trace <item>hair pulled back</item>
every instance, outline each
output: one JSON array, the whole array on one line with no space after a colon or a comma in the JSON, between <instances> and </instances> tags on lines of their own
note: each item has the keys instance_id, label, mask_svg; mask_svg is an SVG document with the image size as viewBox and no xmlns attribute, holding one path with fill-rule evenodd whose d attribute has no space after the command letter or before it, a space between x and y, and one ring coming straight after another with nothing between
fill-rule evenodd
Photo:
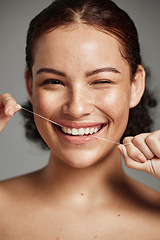
<instances>
[{"instance_id":1,"label":"hair pulled back","mask_svg":"<svg viewBox=\"0 0 160 240\"><path fill-rule=\"evenodd\" d=\"M141 64L141 59L139 42L136 28L132 20L127 13L118 7L115 3L110 0L56 0L33 19L30 24L27 35L26 54L26 65L32 77L32 67L34 63L34 49L36 42L42 35L59 27L66 27L72 24L83 24L92 26L98 30L110 34L120 42L120 50L123 57L128 63L130 67L131 82L139 64ZM124 137L128 135L135 135L144 132L149 132L152 121L148 112L148 106L152 107L156 105L155 100L146 89L145 93L137 107L130 109L129 121L127 128L123 136ZM27 112L21 112L25 118L26 135L31 141L41 142L43 146L45 146L44 142L39 133L35 125L33 116ZM32 111L32 106L29 101L24 107Z\"/></svg>"}]
</instances>

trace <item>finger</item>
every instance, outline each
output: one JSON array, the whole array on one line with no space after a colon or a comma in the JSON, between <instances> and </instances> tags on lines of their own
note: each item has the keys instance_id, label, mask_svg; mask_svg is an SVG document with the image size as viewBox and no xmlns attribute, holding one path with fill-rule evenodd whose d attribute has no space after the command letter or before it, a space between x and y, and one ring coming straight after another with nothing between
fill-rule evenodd
<instances>
[{"instance_id":1,"label":"finger","mask_svg":"<svg viewBox=\"0 0 160 240\"><path fill-rule=\"evenodd\" d=\"M11 112L12 108L13 103L12 105L11 103L9 107L9 100L13 98L12 97L10 94L7 93L3 94L0 96L0 105L1 113L3 109L4 114L8 116L9 116L13 115L12 110ZM11 100L10 102L12 103Z\"/></svg>"},{"instance_id":2,"label":"finger","mask_svg":"<svg viewBox=\"0 0 160 240\"><path fill-rule=\"evenodd\" d=\"M16 102L12 97L7 97L4 101L4 112L7 116L11 117L14 113L16 108L17 103Z\"/></svg>"},{"instance_id":3,"label":"finger","mask_svg":"<svg viewBox=\"0 0 160 240\"><path fill-rule=\"evenodd\" d=\"M14 98L11 98L13 97L9 94L3 94L2 96L1 94L0 101L1 110L2 112L2 107L4 108L4 112L6 116L10 117L21 108L19 104L18 105Z\"/></svg>"},{"instance_id":4,"label":"finger","mask_svg":"<svg viewBox=\"0 0 160 240\"><path fill-rule=\"evenodd\" d=\"M119 146L118 144L118 149L119 149L123 157L125 164L128 168L130 168L143 171L147 171L148 167L147 164L148 166L148 161L143 162L139 162L135 160L134 160L128 156L126 148L127 147L122 144L120 144Z\"/></svg>"},{"instance_id":5,"label":"finger","mask_svg":"<svg viewBox=\"0 0 160 240\"><path fill-rule=\"evenodd\" d=\"M146 161L147 160L143 153L135 146L134 146L132 142L133 138L134 137L128 137L126 138L125 138L123 142L125 143L125 148L127 152L128 157L135 161L139 162L143 162L142 163ZM129 143L131 144L126 144Z\"/></svg>"},{"instance_id":6,"label":"finger","mask_svg":"<svg viewBox=\"0 0 160 240\"><path fill-rule=\"evenodd\" d=\"M12 114L14 114L20 110L21 108L21 106L20 105L16 103L16 105L12 106L7 107L9 108L6 107L5 113L10 117L14 115Z\"/></svg>"},{"instance_id":7,"label":"finger","mask_svg":"<svg viewBox=\"0 0 160 240\"><path fill-rule=\"evenodd\" d=\"M10 97L11 99L11 95L7 93L0 95L0 109L4 108L6 102Z\"/></svg>"},{"instance_id":8,"label":"finger","mask_svg":"<svg viewBox=\"0 0 160 240\"><path fill-rule=\"evenodd\" d=\"M142 163L135 161L129 157L127 153L126 146L125 146L121 144L121 145L118 146L118 148L123 156L124 160L126 166L133 169L143 171L147 173L151 174L157 178L160 179L159 168L160 170L160 159L156 158L156 157L151 160L148 160L143 163Z\"/></svg>"},{"instance_id":9,"label":"finger","mask_svg":"<svg viewBox=\"0 0 160 240\"><path fill-rule=\"evenodd\" d=\"M156 131L150 134L146 137L146 140L145 140L148 147L153 153L156 157L160 158L160 130L159 130L157 131Z\"/></svg>"},{"instance_id":10,"label":"finger","mask_svg":"<svg viewBox=\"0 0 160 240\"><path fill-rule=\"evenodd\" d=\"M0 97L0 132L2 131L9 121L12 115L16 112L21 109L21 107L15 100L10 94L6 93L7 94L2 94Z\"/></svg>"},{"instance_id":11,"label":"finger","mask_svg":"<svg viewBox=\"0 0 160 240\"><path fill-rule=\"evenodd\" d=\"M18 104L16 105L15 114L17 112L22 108L20 104Z\"/></svg>"},{"instance_id":12,"label":"finger","mask_svg":"<svg viewBox=\"0 0 160 240\"><path fill-rule=\"evenodd\" d=\"M144 134L140 134L134 137L133 136L132 143L133 145L141 151L146 158L150 160L151 159L155 156L154 152L151 149L146 142L147 137L151 134L150 133L146 133Z\"/></svg>"}]
</instances>

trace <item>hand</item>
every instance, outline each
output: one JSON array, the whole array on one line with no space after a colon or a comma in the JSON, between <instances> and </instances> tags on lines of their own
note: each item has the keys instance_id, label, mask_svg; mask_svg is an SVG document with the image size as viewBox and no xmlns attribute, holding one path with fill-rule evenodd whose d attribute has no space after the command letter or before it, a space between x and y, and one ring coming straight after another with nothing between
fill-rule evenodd
<instances>
[{"instance_id":1,"label":"hand","mask_svg":"<svg viewBox=\"0 0 160 240\"><path fill-rule=\"evenodd\" d=\"M13 115L15 113L21 109L21 107L15 100L10 94L7 93L5 94L0 95L0 132L2 131L10 119Z\"/></svg>"},{"instance_id":2,"label":"hand","mask_svg":"<svg viewBox=\"0 0 160 240\"><path fill-rule=\"evenodd\" d=\"M141 134L134 137L127 137L123 140L123 144L127 144L125 145L119 144L118 148L123 156L124 158L125 163L127 167L143 171L153 175L154 176L159 179L160 179L160 130L154 132Z\"/></svg>"}]
</instances>

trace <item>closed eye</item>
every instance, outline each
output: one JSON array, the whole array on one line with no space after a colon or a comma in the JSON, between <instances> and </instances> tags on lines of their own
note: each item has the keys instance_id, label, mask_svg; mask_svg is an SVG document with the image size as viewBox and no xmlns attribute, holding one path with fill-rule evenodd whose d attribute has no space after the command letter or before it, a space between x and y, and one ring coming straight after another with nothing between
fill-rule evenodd
<instances>
[{"instance_id":1,"label":"closed eye","mask_svg":"<svg viewBox=\"0 0 160 240\"><path fill-rule=\"evenodd\" d=\"M110 80L97 80L92 83L93 85L100 84L112 84L114 83Z\"/></svg>"}]
</instances>

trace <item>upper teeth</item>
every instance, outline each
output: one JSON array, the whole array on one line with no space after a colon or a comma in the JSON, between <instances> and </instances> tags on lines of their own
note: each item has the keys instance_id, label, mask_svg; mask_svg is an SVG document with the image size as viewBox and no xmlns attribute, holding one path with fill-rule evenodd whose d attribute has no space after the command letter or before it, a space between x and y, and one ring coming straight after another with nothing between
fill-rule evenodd
<instances>
[{"instance_id":1,"label":"upper teeth","mask_svg":"<svg viewBox=\"0 0 160 240\"><path fill-rule=\"evenodd\" d=\"M89 128L82 128L78 129L74 128L71 129L71 128L62 127L62 131L67 134L74 135L80 135L82 136L86 134L86 135L91 134L98 132L99 128L95 127Z\"/></svg>"}]
</instances>

